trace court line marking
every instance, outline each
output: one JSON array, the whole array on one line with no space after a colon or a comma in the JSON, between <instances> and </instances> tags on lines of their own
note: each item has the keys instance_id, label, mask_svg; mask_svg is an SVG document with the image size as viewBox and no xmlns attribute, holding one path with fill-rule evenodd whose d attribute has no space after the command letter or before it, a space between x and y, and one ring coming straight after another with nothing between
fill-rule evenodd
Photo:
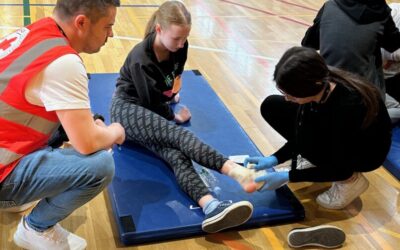
<instances>
[{"instance_id":1,"label":"court line marking","mask_svg":"<svg viewBox=\"0 0 400 250\"><path fill-rule=\"evenodd\" d=\"M24 22L24 26L26 26L30 24L31 24L30 11L30 4L29 0L23 0L23 9L24 19L23 17Z\"/></svg>"},{"instance_id":2,"label":"court line marking","mask_svg":"<svg viewBox=\"0 0 400 250\"><path fill-rule=\"evenodd\" d=\"M139 4L128 4L126 5L120 5L120 7L156 7L158 8L161 5L149 4L151 5ZM56 5L54 4L46 4L34 3L30 3L29 6L33 6L38 7L36 6L43 7L53 7ZM23 6L26 4L24 3L0 3L0 6ZM24 1L25 3L25 0Z\"/></svg>"},{"instance_id":3,"label":"court line marking","mask_svg":"<svg viewBox=\"0 0 400 250\"><path fill-rule=\"evenodd\" d=\"M271 57L262 56L253 54L243 53L239 52L235 52L223 49L219 49L207 47L198 46L194 45L189 45L189 49L190 48L207 51L217 52L229 54L234 55L251 57L259 59L266 60L270 61L277 62L279 59ZM138 38L123 36L114 36L113 39L127 40L132 41L137 41L139 42L143 40L142 38Z\"/></svg>"},{"instance_id":4,"label":"court line marking","mask_svg":"<svg viewBox=\"0 0 400 250\"><path fill-rule=\"evenodd\" d=\"M269 15L276 16L285 20L289 21L302 25L309 27L312 24L307 23L294 19L280 15L279 15L275 13L264 10L258 9L257 8L242 4L227 0L221 0L219 1L224 2L230 4L235 5L252 10L263 13Z\"/></svg>"},{"instance_id":5,"label":"court line marking","mask_svg":"<svg viewBox=\"0 0 400 250\"><path fill-rule=\"evenodd\" d=\"M207 47L198 46L194 45L189 45L190 48L195 49L206 51L208 51L222 53L233 55L250 57L269 61L276 62L280 59L277 58L269 57L253 54L244 53L240 52L235 52L223 49L219 49ZM139 42L143 40L143 38L138 38L123 36L115 36L111 39L117 39L124 40L135 41ZM1 29L8 30L16 30L22 27L6 26L0 26L0 31Z\"/></svg>"},{"instance_id":6,"label":"court line marking","mask_svg":"<svg viewBox=\"0 0 400 250\"><path fill-rule=\"evenodd\" d=\"M286 4L295 6L309 10L311 10L317 12L318 10L311 7L310 7L303 5L290 2L282 0L274 0L280 2L281 2Z\"/></svg>"}]
</instances>

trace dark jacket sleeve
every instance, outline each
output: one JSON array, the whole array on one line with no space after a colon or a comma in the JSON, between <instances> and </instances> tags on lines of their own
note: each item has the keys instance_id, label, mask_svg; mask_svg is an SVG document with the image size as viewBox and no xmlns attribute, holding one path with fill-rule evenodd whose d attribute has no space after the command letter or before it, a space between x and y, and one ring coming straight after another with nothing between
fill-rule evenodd
<instances>
[{"instance_id":1,"label":"dark jacket sleeve","mask_svg":"<svg viewBox=\"0 0 400 250\"><path fill-rule=\"evenodd\" d=\"M288 142L283 146L278 150L278 151L273 154L277 159L278 160L278 164L280 164L292 158L293 154L293 150L294 150L292 146L292 142Z\"/></svg>"},{"instance_id":2,"label":"dark jacket sleeve","mask_svg":"<svg viewBox=\"0 0 400 250\"><path fill-rule=\"evenodd\" d=\"M331 129L325 138L320 138L323 140L329 140L331 146L328 159L324 159L324 163L314 168L300 170L292 169L289 173L289 177L290 181L295 182L307 181L318 182L341 181L350 178L354 170L351 161L354 150L360 147L359 143L363 143L357 137L360 133L361 125L365 115L364 110L358 106L341 106L334 114L333 122L330 127Z\"/></svg>"},{"instance_id":3,"label":"dark jacket sleeve","mask_svg":"<svg viewBox=\"0 0 400 250\"><path fill-rule=\"evenodd\" d=\"M133 82L139 98L138 103L140 105L160 115L169 120L174 119L175 115L169 104L163 101L163 95L160 90L155 87L157 82L151 77L152 73L150 71L152 70L147 67L136 63L133 70L134 70L133 74L135 78Z\"/></svg>"},{"instance_id":4,"label":"dark jacket sleeve","mask_svg":"<svg viewBox=\"0 0 400 250\"><path fill-rule=\"evenodd\" d=\"M320 24L321 18L324 8L324 4L322 7L317 14L317 15L314 20L312 26L308 28L303 39L302 40L301 45L305 47L309 47L318 50L320 49Z\"/></svg>"},{"instance_id":5,"label":"dark jacket sleeve","mask_svg":"<svg viewBox=\"0 0 400 250\"><path fill-rule=\"evenodd\" d=\"M390 52L393 52L399 48L400 48L400 33L398 28L396 27L394 22L391 16L387 19L387 20L384 25L384 32L382 36L381 38L380 36L380 43L381 47Z\"/></svg>"}]
</instances>

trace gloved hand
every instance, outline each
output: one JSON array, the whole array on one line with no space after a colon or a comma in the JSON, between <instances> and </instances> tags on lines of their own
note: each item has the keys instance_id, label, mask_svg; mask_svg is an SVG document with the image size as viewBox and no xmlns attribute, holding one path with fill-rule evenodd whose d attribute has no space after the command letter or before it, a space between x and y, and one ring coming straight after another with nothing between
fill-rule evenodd
<instances>
[{"instance_id":1,"label":"gloved hand","mask_svg":"<svg viewBox=\"0 0 400 250\"><path fill-rule=\"evenodd\" d=\"M276 157L272 155L271 156L265 157L249 157L244 160L244 165L246 168L248 164L255 164L254 169L259 170L268 169L273 167L277 165L278 163L278 161Z\"/></svg>"},{"instance_id":2,"label":"gloved hand","mask_svg":"<svg viewBox=\"0 0 400 250\"><path fill-rule=\"evenodd\" d=\"M288 172L266 172L266 174L262 176L257 177L255 180L255 182L265 182L265 183L261 190L273 190L277 189L282 186L288 183L289 181L289 176Z\"/></svg>"}]
</instances>

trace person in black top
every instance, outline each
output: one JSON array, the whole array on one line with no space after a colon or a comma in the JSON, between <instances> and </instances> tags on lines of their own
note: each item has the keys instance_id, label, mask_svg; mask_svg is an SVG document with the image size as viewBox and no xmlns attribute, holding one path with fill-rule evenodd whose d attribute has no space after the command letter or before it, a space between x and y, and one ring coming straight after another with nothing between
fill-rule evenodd
<instances>
[{"instance_id":1,"label":"person in black top","mask_svg":"<svg viewBox=\"0 0 400 250\"><path fill-rule=\"evenodd\" d=\"M255 169L266 169L292 159L292 169L288 172L273 172L255 179L266 183L264 189L275 189L288 182L333 182L332 188L318 196L317 201L321 206L331 209L340 209L345 207L366 190L368 186L368 181L361 173L377 169L384 161L391 145L391 122L382 99L377 88L356 75L334 68L328 68L324 60L314 49L302 47L294 47L286 51L276 66L274 76L277 87L284 95L273 95L266 98L261 106L261 114L268 123L287 140L286 144L271 156L265 157L253 157L245 159L245 164L251 163L255 165ZM306 167L298 166L296 159L299 154L313 164Z\"/></svg>"},{"instance_id":2,"label":"person in black top","mask_svg":"<svg viewBox=\"0 0 400 250\"><path fill-rule=\"evenodd\" d=\"M390 12L391 10L384 0L328 0L319 11L312 26L308 29L301 43L303 46L313 48L320 51L320 53L328 65L357 74L364 77L378 88L385 102L393 123L397 122L400 118L400 112L399 103L390 96L386 97L386 91L381 54L381 47L386 50L392 52L400 47L400 33L394 22Z\"/></svg>"},{"instance_id":3,"label":"person in black top","mask_svg":"<svg viewBox=\"0 0 400 250\"><path fill-rule=\"evenodd\" d=\"M191 115L189 110L184 106L176 115L168 103L175 102L179 101L179 91L181 87L181 77L187 57L188 49L188 43L186 39L190 31L190 25L183 26L177 25L171 26L171 35L161 28L161 25L153 27L155 20L149 20L153 24L148 25L144 40L135 46L128 55L120 71L120 77L118 77L116 95L124 99L141 106L154 112L169 120L173 120L178 123L185 123L190 119ZM157 16L153 14L153 19Z\"/></svg>"},{"instance_id":4,"label":"person in black top","mask_svg":"<svg viewBox=\"0 0 400 250\"><path fill-rule=\"evenodd\" d=\"M127 139L147 148L167 162L174 172L180 187L195 201L201 206L206 215L202 225L203 230L211 233L239 225L246 222L251 216L253 208L251 203L247 201L242 201L234 203L227 201L220 201L214 197L192 165L192 160L203 166L223 173L237 180L247 192L253 192L258 188L254 180L255 171L244 168L230 160L200 140L191 132L176 124L188 121L191 115L187 107L175 114L169 105L170 101L179 101L178 94L181 87L181 77L187 57L188 45L187 38L191 28L191 15L181 1L165 1L152 16L147 26L144 40L135 46L129 54L121 70L111 107L111 120L120 122L125 129Z\"/></svg>"}]
</instances>

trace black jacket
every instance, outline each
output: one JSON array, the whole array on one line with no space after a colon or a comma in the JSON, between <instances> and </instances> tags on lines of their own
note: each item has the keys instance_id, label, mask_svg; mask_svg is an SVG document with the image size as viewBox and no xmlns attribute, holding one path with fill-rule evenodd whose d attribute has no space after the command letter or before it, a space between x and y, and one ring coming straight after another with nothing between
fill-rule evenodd
<instances>
[{"instance_id":1,"label":"black jacket","mask_svg":"<svg viewBox=\"0 0 400 250\"><path fill-rule=\"evenodd\" d=\"M186 42L184 47L176 52L170 54L169 60L160 62L157 59L153 49L154 40L156 34L152 33L130 51L120 71L120 76L117 81L115 95L121 98L146 108L170 120L174 119L174 113L168 103L176 94L180 89L179 85L181 84L180 79L187 58L188 46L188 42Z\"/></svg>"},{"instance_id":2,"label":"black jacket","mask_svg":"<svg viewBox=\"0 0 400 250\"><path fill-rule=\"evenodd\" d=\"M365 78L375 85L381 92L383 99L385 91L380 47L392 52L400 47L400 32L396 27L390 14L390 9L383 0L361 0L357 1L351 0L328 0L320 10L315 18L314 23L307 31L302 41L303 46L310 47L320 51L327 64L359 75Z\"/></svg>"},{"instance_id":3,"label":"black jacket","mask_svg":"<svg viewBox=\"0 0 400 250\"><path fill-rule=\"evenodd\" d=\"M350 177L354 171L359 172L364 172L371 171L379 167L385 159L391 144L391 122L386 108L382 100L379 100L379 110L377 115L373 122L365 128L362 127L366 111L366 107L362 101L360 94L341 85L338 83L325 103L309 103L299 106L297 117L297 123L302 125L297 126L295 139L289 141L273 155L277 157L279 164L292 158L294 152L305 158L318 167L301 170L292 169L289 173L290 180L293 182L310 181L316 181L320 182L344 180Z\"/></svg>"}]
</instances>

